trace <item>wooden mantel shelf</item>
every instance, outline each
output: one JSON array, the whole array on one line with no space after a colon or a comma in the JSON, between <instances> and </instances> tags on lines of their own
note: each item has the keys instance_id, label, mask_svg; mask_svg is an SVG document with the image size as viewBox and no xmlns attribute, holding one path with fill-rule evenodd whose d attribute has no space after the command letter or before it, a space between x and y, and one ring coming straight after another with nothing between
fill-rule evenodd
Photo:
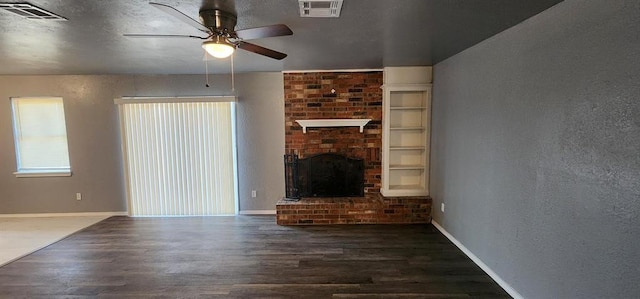
<instances>
[{"instance_id":1,"label":"wooden mantel shelf","mask_svg":"<svg viewBox=\"0 0 640 299\"><path fill-rule=\"evenodd\" d=\"M296 120L296 122L300 124L303 129L303 133L307 133L307 128L316 127L347 127L354 126L359 127L360 133L363 133L363 127L372 119L310 119L306 120Z\"/></svg>"}]
</instances>

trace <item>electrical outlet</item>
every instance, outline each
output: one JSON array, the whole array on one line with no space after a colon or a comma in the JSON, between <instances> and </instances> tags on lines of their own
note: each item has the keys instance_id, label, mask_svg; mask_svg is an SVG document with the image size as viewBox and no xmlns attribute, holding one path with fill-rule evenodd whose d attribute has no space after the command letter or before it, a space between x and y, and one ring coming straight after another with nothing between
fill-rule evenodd
<instances>
[{"instance_id":1,"label":"electrical outlet","mask_svg":"<svg viewBox=\"0 0 640 299\"><path fill-rule=\"evenodd\" d=\"M77 194L76 192L76 200L78 201L82 200L82 195L79 191Z\"/></svg>"},{"instance_id":2,"label":"electrical outlet","mask_svg":"<svg viewBox=\"0 0 640 299\"><path fill-rule=\"evenodd\" d=\"M252 198L256 198L257 194L256 190L252 190L251 192L251 196Z\"/></svg>"},{"instance_id":3,"label":"electrical outlet","mask_svg":"<svg viewBox=\"0 0 640 299\"><path fill-rule=\"evenodd\" d=\"M443 203L441 203L441 212L444 212L445 210L445 204Z\"/></svg>"}]
</instances>

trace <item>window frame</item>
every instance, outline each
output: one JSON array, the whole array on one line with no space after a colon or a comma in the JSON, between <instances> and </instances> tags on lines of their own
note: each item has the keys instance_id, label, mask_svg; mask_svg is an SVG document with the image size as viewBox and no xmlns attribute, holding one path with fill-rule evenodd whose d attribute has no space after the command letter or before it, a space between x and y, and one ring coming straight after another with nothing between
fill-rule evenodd
<instances>
[{"instance_id":1,"label":"window frame","mask_svg":"<svg viewBox=\"0 0 640 299\"><path fill-rule=\"evenodd\" d=\"M72 175L68 139L68 135L66 121L66 115L64 112L64 100L62 97L48 96L44 96L40 97L11 97L10 101L12 117L11 121L12 123L13 134L16 162L16 171L12 173L18 178L37 177L68 177ZM21 165L22 160L21 155L21 145L19 140L20 132L19 126L20 122L20 118L16 111L18 104L13 100L28 100L31 99L37 99L41 100L46 99L53 99L62 101L63 115L63 122L65 134L66 147L67 151L66 152L69 163L68 167L39 167L23 168Z\"/></svg>"}]
</instances>

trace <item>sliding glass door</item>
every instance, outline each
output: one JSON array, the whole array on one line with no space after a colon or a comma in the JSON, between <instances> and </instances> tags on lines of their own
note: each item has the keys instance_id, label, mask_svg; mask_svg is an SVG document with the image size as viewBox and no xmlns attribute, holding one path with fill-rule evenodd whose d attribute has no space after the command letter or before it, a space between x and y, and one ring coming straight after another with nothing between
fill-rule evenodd
<instances>
[{"instance_id":1,"label":"sliding glass door","mask_svg":"<svg viewBox=\"0 0 640 299\"><path fill-rule=\"evenodd\" d=\"M142 100L130 99L118 100L122 129L122 137L128 195L129 214L133 216L227 215L237 213L237 193L235 147L234 97L217 98L160 100L146 99Z\"/></svg>"}]
</instances>

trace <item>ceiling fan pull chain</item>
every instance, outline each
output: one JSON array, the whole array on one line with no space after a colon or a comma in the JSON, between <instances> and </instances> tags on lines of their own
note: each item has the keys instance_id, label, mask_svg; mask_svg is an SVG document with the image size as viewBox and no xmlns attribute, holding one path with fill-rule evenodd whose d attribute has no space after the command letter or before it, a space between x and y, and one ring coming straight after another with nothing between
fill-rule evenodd
<instances>
[{"instance_id":1,"label":"ceiling fan pull chain","mask_svg":"<svg viewBox=\"0 0 640 299\"><path fill-rule=\"evenodd\" d=\"M234 56L236 56L232 54L231 57L231 73L232 87L232 91L235 91L235 87L234 74Z\"/></svg>"},{"instance_id":2,"label":"ceiling fan pull chain","mask_svg":"<svg viewBox=\"0 0 640 299\"><path fill-rule=\"evenodd\" d=\"M208 55L205 51L205 60L204 58L205 66L205 71L206 83L205 85L207 88L211 86L209 84L208 67Z\"/></svg>"}]
</instances>

